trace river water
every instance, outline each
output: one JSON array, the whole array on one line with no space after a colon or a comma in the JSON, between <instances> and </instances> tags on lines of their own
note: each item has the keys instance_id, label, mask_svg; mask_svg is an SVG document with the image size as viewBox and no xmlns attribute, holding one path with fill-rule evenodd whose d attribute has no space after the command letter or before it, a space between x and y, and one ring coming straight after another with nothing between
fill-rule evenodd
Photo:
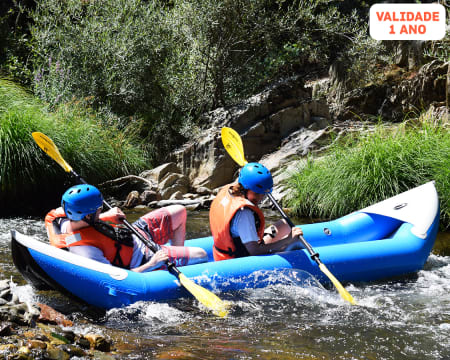
<instances>
[{"instance_id":1,"label":"river water","mask_svg":"<svg viewBox=\"0 0 450 360\"><path fill-rule=\"evenodd\" d=\"M183 299L170 303L137 303L126 308L110 310L104 314L93 313L91 309L53 291L37 292L27 285L12 263L9 247L9 229L14 228L27 234L45 237L42 219L16 218L12 219L0 219L0 279L11 278L17 285L16 291L22 299L44 302L71 317L75 321L74 332L85 334L89 332L102 333L112 338L115 346L125 358L132 359L359 359L437 359L450 359L450 233L439 233L436 245L423 270L414 275L399 279L367 284L345 284L346 288L358 302L359 306L353 306L343 301L333 288L324 288L301 270L287 273L272 273L280 283L264 289L251 289L231 294L218 294L221 299L230 300L233 304L232 312L226 319L218 318L202 311L194 299ZM188 216L187 239L209 235L207 212L189 212ZM134 220L140 213L128 213L129 220Z\"/></svg>"}]
</instances>

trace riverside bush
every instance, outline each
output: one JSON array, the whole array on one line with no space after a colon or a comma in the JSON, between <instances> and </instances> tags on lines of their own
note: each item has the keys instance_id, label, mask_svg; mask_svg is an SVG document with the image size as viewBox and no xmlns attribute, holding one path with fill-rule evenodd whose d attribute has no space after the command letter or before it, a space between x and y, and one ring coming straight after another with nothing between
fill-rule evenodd
<instances>
[{"instance_id":1,"label":"riverside bush","mask_svg":"<svg viewBox=\"0 0 450 360\"><path fill-rule=\"evenodd\" d=\"M72 97L79 98L89 97L95 108L110 111L134 123L138 117L144 121L145 127L141 134L150 148L149 154L156 160L168 153L167 149L180 141L179 129L182 125L177 105L172 102L171 89L165 85L165 67L174 46L170 42L170 35L165 28L165 19L162 5L158 2L149 2L137 0L88 1L70 0L59 2L44 0L39 2L32 14L34 25L31 30L33 54L33 63L35 68L34 89L36 94L52 106L71 101Z\"/></svg>"},{"instance_id":2,"label":"riverside bush","mask_svg":"<svg viewBox=\"0 0 450 360\"><path fill-rule=\"evenodd\" d=\"M298 215L323 218L336 218L370 205L435 179L441 207L441 226L448 229L450 225L450 138L447 127L430 122L424 122L421 127L408 128L404 125L393 133L380 127L374 134L362 136L357 143L349 147L344 144L333 145L328 156L321 159L309 160L306 165L291 177L289 183L294 192L288 203Z\"/></svg>"},{"instance_id":3,"label":"riverside bush","mask_svg":"<svg viewBox=\"0 0 450 360\"><path fill-rule=\"evenodd\" d=\"M100 126L92 112L84 106L74 103L58 107L50 113L40 101L12 82L0 79L0 201L1 205L0 213L19 211L23 212L39 203L48 204L47 199L59 199L64 188L74 183L57 163L48 157L37 145L31 136L32 131L41 131L53 140L66 161L81 175L88 181L94 184L114 177L138 172L144 168L143 152L134 143L132 134L126 130L119 132L110 127L104 128ZM59 200L50 205L56 206Z\"/></svg>"},{"instance_id":4,"label":"riverside bush","mask_svg":"<svg viewBox=\"0 0 450 360\"><path fill-rule=\"evenodd\" d=\"M336 55L344 50L364 28L356 12L342 17L336 4L325 0L310 2L301 1L247 0L226 1L216 0L178 0L167 2L132 0L91 1L69 0L62 1L40 0L32 14L32 61L35 67L34 88L37 95L54 106L75 98L93 97L93 106L110 108L116 114L134 119L138 118L144 121L142 135L150 146L152 159L159 161L171 150L189 137L201 114L220 106L226 106L256 93L269 83L282 77L308 73L310 68L326 68Z\"/></svg>"}]
</instances>

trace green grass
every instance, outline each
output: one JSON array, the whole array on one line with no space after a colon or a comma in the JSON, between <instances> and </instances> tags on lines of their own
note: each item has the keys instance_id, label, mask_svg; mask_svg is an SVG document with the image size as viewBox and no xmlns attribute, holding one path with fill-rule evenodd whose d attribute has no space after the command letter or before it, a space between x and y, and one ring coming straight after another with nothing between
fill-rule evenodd
<instances>
[{"instance_id":1,"label":"green grass","mask_svg":"<svg viewBox=\"0 0 450 360\"><path fill-rule=\"evenodd\" d=\"M422 184L431 180L435 180L441 207L441 226L448 229L450 224L450 138L448 127L425 120L418 126L409 128L404 124L395 131L384 129L380 126L374 133L361 136L356 142L352 140L350 146L342 143L333 146L325 157L318 159L309 159L305 166L290 178L289 183L293 190L288 203L296 215L323 218L336 218L357 210Z\"/></svg>"},{"instance_id":2,"label":"green grass","mask_svg":"<svg viewBox=\"0 0 450 360\"><path fill-rule=\"evenodd\" d=\"M4 213L17 207L31 207L35 201L41 201L46 194L52 198L52 191L61 191L61 188L73 184L66 173L36 145L31 135L34 131L41 131L53 140L65 160L81 175L89 182L96 184L107 179L138 172L144 168L145 160L143 151L135 144L133 134L126 130L120 131L112 127L103 126L94 113L84 106L74 102L60 107L51 112L47 110L46 106L22 88L7 80L0 79L0 197L2 204L6 204L0 212Z\"/></svg>"}]
</instances>

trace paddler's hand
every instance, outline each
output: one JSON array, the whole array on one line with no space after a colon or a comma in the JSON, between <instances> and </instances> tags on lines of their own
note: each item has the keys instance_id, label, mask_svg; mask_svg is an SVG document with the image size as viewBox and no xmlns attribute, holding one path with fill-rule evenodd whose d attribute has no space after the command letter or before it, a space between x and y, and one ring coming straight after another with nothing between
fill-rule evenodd
<instances>
[{"instance_id":1,"label":"paddler's hand","mask_svg":"<svg viewBox=\"0 0 450 360\"><path fill-rule=\"evenodd\" d=\"M130 269L131 271L138 272L145 272L160 268L169 259L168 254L163 250L165 249L161 249L154 254L149 261L140 266L136 268Z\"/></svg>"},{"instance_id":2,"label":"paddler's hand","mask_svg":"<svg viewBox=\"0 0 450 360\"><path fill-rule=\"evenodd\" d=\"M158 268L164 264L169 258L168 254L162 249L161 249L154 254L147 264L149 269L153 269Z\"/></svg>"},{"instance_id":3,"label":"paddler's hand","mask_svg":"<svg viewBox=\"0 0 450 360\"><path fill-rule=\"evenodd\" d=\"M302 236L303 234L303 233L302 229L298 227L294 227L293 229L292 227L292 238Z\"/></svg>"},{"instance_id":4,"label":"paddler's hand","mask_svg":"<svg viewBox=\"0 0 450 360\"><path fill-rule=\"evenodd\" d=\"M122 210L118 207L114 207L105 212L101 214L100 215L100 220L104 221L108 221L117 224L121 224L126 217Z\"/></svg>"}]
</instances>

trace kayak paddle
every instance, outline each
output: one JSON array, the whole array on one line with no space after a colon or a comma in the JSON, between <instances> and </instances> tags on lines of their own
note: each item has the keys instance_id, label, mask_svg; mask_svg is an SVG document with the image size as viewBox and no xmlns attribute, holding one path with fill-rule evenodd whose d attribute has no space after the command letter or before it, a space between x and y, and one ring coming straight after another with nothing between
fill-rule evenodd
<instances>
[{"instance_id":1,"label":"kayak paddle","mask_svg":"<svg viewBox=\"0 0 450 360\"><path fill-rule=\"evenodd\" d=\"M172 262L166 261L169 272L178 278L179 282L201 303L216 315L224 318L228 313L229 304L225 302L208 290L195 283L184 275L179 270ZM33 132L32 135L38 146L49 156L54 160L67 172L76 178L78 182L86 184L85 180L73 170L71 166L64 160L54 142L44 134L39 132ZM124 218L123 222L127 228L131 230L152 252L156 253L159 249L154 242L147 239L141 234ZM103 203L108 209L112 208L104 199Z\"/></svg>"},{"instance_id":2,"label":"kayak paddle","mask_svg":"<svg viewBox=\"0 0 450 360\"><path fill-rule=\"evenodd\" d=\"M248 163L244 155L244 151L241 137L239 135L233 128L223 127L221 131L222 141L225 148L234 161L241 167ZM350 293L346 291L344 287L340 283L321 261L318 253L314 251L310 244L305 240L303 236L299 236L300 241L309 253L312 260L314 260L318 265L320 269L332 282L340 294L342 298L354 305L357 304ZM292 229L295 226L276 201L272 194L268 193L268 197Z\"/></svg>"}]
</instances>

